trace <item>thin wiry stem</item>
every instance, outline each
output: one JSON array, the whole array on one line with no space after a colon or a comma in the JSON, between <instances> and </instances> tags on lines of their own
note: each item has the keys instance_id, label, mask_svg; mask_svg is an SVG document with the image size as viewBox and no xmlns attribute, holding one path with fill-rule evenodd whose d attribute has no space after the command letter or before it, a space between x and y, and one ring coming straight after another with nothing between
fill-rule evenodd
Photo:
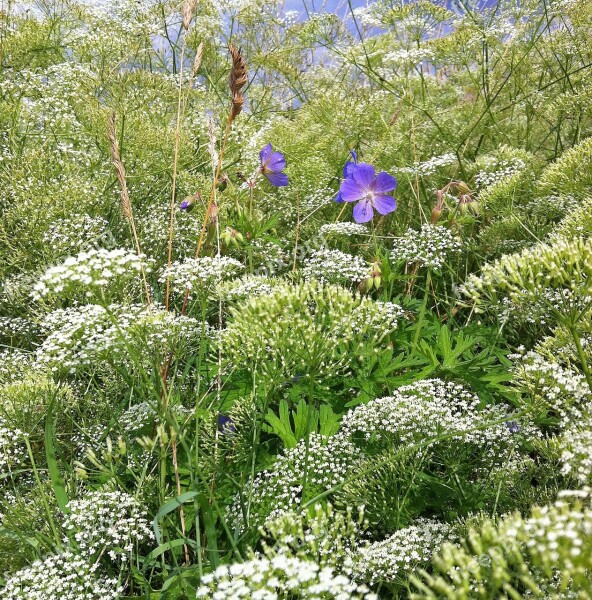
<instances>
[{"instance_id":1,"label":"thin wiry stem","mask_svg":"<svg viewBox=\"0 0 592 600\"><path fill-rule=\"evenodd\" d=\"M178 162L182 119L187 105L188 93L183 95L183 78L184 56L186 44L184 43L182 48L178 90L174 153L173 164L171 201L170 208L169 237L168 243L167 272L170 268L172 261L172 256L176 200L176 185L178 170ZM199 44L191 70L191 79L195 78L200 68L203 55L203 43ZM170 275L167 275L166 281L165 304L165 308L168 312L170 300Z\"/></svg>"},{"instance_id":2,"label":"thin wiry stem","mask_svg":"<svg viewBox=\"0 0 592 600\"><path fill-rule=\"evenodd\" d=\"M186 46L184 42L181 52L177 105L177 111L175 135L173 164L172 181L172 187L170 209L170 216L167 263L167 273L169 273L172 260L173 241L176 199L176 187L178 164L178 160L180 141L182 107L183 103L182 99L183 93L183 77L184 55ZM170 290L170 274L167 274L166 282L165 303L165 310L169 310Z\"/></svg>"},{"instance_id":3,"label":"thin wiry stem","mask_svg":"<svg viewBox=\"0 0 592 600\"><path fill-rule=\"evenodd\" d=\"M201 252L208 220L210 217L212 208L215 202L216 195L216 191L220 178L221 169L224 157L228 139L233 123L242 110L244 102L242 91L248 80L247 75L247 67L240 50L229 44L229 50L233 63L229 79L229 85L232 101L219 154L217 158L217 163L214 174L209 200L206 208L195 255L197 259ZM187 308L190 290L186 289L181 314L184 315Z\"/></svg>"},{"instance_id":4,"label":"thin wiry stem","mask_svg":"<svg viewBox=\"0 0 592 600\"><path fill-rule=\"evenodd\" d=\"M108 122L108 132L112 161L115 167L120 188L121 204L122 212L130 226L138 255L141 259L142 254L134 220L133 211L127 188L125 170L120 154L119 144L117 139L115 122L116 116L115 111L113 111ZM151 305L151 299L147 281L145 269L143 263L141 265L141 272L146 298L147 307Z\"/></svg>"},{"instance_id":5,"label":"thin wiry stem","mask_svg":"<svg viewBox=\"0 0 592 600\"><path fill-rule=\"evenodd\" d=\"M222 372L222 345L218 343L217 356L217 362L218 370L216 376L216 396L217 406L221 407ZM221 255L220 234L219 220L216 216L215 227L216 233L217 255L218 259ZM218 301L218 326L219 332L221 332L223 319L222 298L220 295ZM218 462L219 446L219 428L216 427L214 450L214 464ZM210 486L210 495L209 504L213 497L216 478L216 474L214 470ZM216 190L214 187L214 204L216 201ZM220 276L219 283L221 283L221 271Z\"/></svg>"}]
</instances>

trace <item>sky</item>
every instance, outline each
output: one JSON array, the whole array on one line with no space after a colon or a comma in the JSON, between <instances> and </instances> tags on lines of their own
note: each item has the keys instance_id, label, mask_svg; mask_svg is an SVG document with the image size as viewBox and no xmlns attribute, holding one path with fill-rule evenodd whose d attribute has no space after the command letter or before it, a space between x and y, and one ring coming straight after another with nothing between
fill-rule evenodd
<instances>
[{"instance_id":1,"label":"sky","mask_svg":"<svg viewBox=\"0 0 592 600\"><path fill-rule=\"evenodd\" d=\"M305 12L304 7L305 2L310 12L331 12L337 14L342 17L350 11L347 0L285 0L284 4L287 10L294 10L300 12ZM481 9L494 6L499 0L463 0L465 5ZM353 9L368 5L368 0L351 0L351 6ZM447 7L451 7L455 3L454 0L446 0ZM394 5L397 0L392 0Z\"/></svg>"},{"instance_id":2,"label":"sky","mask_svg":"<svg viewBox=\"0 0 592 600\"><path fill-rule=\"evenodd\" d=\"M308 12L312 13L323 12L327 12L336 14L342 18L349 14L350 10L366 6L373 3L373 0L283 0L283 5L286 11L295 11L304 15ZM445 0L448 7L452 7L456 4L461 4L476 8L481 8L494 6L500 0ZM103 4L106 0L81 0L89 4ZM390 0L394 6L400 2L406 3L410 0ZM18 9L20 3L16 1L16 8ZM108 3L114 0L107 0Z\"/></svg>"}]
</instances>

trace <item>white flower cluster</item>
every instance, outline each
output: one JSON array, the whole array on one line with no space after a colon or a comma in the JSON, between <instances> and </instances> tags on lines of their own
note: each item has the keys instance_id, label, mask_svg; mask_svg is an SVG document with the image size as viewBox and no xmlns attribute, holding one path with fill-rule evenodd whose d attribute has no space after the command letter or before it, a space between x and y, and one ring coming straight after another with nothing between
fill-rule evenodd
<instances>
[{"instance_id":1,"label":"white flower cluster","mask_svg":"<svg viewBox=\"0 0 592 600\"><path fill-rule=\"evenodd\" d=\"M314 560L321 567L328 566L352 578L355 558L358 553L358 549L363 540L364 531L367 526L363 516L363 507L358 508L356 518L352 518L352 509L348 507L345 512L336 511L331 504L322 505L318 503L312 508L287 512L277 517L268 519L261 530L265 535L266 539L263 545L266 556L283 553Z\"/></svg>"},{"instance_id":2,"label":"white flower cluster","mask_svg":"<svg viewBox=\"0 0 592 600\"><path fill-rule=\"evenodd\" d=\"M563 13L568 10L572 9L578 6L580 0L553 0L549 5L550 10L556 14L564 16Z\"/></svg>"},{"instance_id":3,"label":"white flower cluster","mask_svg":"<svg viewBox=\"0 0 592 600\"><path fill-rule=\"evenodd\" d=\"M362 6L354 9L353 13L356 19L360 21L365 27L382 27L383 25L380 16L374 8L377 4L373 3L368 6Z\"/></svg>"},{"instance_id":4,"label":"white flower cluster","mask_svg":"<svg viewBox=\"0 0 592 600\"><path fill-rule=\"evenodd\" d=\"M344 335L351 336L368 332L372 332L378 340L379 339L397 328L400 320L404 315L404 311L402 307L392 302L374 301L376 302L365 302L353 308L349 315L343 318L339 328L343 331Z\"/></svg>"},{"instance_id":5,"label":"white flower cluster","mask_svg":"<svg viewBox=\"0 0 592 600\"><path fill-rule=\"evenodd\" d=\"M260 265L256 271L260 275L272 275L283 271L287 266L292 264L292 255L287 251L282 248L279 244L271 242L263 242L260 240L256 239L251 242L254 257Z\"/></svg>"},{"instance_id":6,"label":"white flower cluster","mask_svg":"<svg viewBox=\"0 0 592 600\"><path fill-rule=\"evenodd\" d=\"M266 295L271 293L274 283L272 280L264 276L252 275L248 275L235 280L225 282L218 287L218 293L223 300L230 301L241 301L251 297Z\"/></svg>"},{"instance_id":7,"label":"white flower cluster","mask_svg":"<svg viewBox=\"0 0 592 600\"><path fill-rule=\"evenodd\" d=\"M337 250L322 249L318 250L314 250L303 260L302 275L305 280L317 280L323 283L330 283L346 285L358 283L367 277L369 273L369 267L366 262L361 257L348 254Z\"/></svg>"},{"instance_id":8,"label":"white flower cluster","mask_svg":"<svg viewBox=\"0 0 592 600\"><path fill-rule=\"evenodd\" d=\"M456 163L457 159L456 155L452 153L445 153L445 154L433 157L425 161L416 163L409 167L393 167L393 171L401 173L411 174L412 175L429 176L435 173L438 168Z\"/></svg>"},{"instance_id":9,"label":"white flower cluster","mask_svg":"<svg viewBox=\"0 0 592 600\"><path fill-rule=\"evenodd\" d=\"M409 49L402 49L391 52L385 55L383 60L387 63L390 62L396 65L419 64L424 61L434 58L434 51L428 48L411 48Z\"/></svg>"},{"instance_id":10,"label":"white flower cluster","mask_svg":"<svg viewBox=\"0 0 592 600\"><path fill-rule=\"evenodd\" d=\"M574 589L573 582L573 578L569 577L569 583L566 590L563 580L564 578L560 570L555 570L551 578L545 581L541 575L540 581L537 581L538 590L525 590L522 594L522 598L528 599L535 598L542 598L545 600L582 600L581 590Z\"/></svg>"},{"instance_id":11,"label":"white flower cluster","mask_svg":"<svg viewBox=\"0 0 592 600\"><path fill-rule=\"evenodd\" d=\"M74 215L68 218L60 219L55 221L50 224L48 229L43 236L43 242L54 251L58 253L69 253L81 249L81 243L87 248L91 246L100 246L106 240L108 229L108 224L107 220L101 217L92 217L87 214L81 215Z\"/></svg>"},{"instance_id":12,"label":"white flower cluster","mask_svg":"<svg viewBox=\"0 0 592 600\"><path fill-rule=\"evenodd\" d=\"M382 59L382 65L375 69L379 75L385 78L391 78L395 75L402 69L417 69L422 68L424 63L428 62L434 59L435 55L431 49L427 48L416 48L404 49L404 48L385 54Z\"/></svg>"},{"instance_id":13,"label":"white flower cluster","mask_svg":"<svg viewBox=\"0 0 592 600\"><path fill-rule=\"evenodd\" d=\"M148 402L144 401L130 407L122 413L118 420L117 426L123 431L130 433L136 432L153 423L154 423L157 414L154 408Z\"/></svg>"},{"instance_id":14,"label":"white flower cluster","mask_svg":"<svg viewBox=\"0 0 592 600\"><path fill-rule=\"evenodd\" d=\"M93 304L65 309L59 309L47 315L44 325L50 333L36 352L37 359L40 364L49 366L53 371L64 370L74 373L77 368L92 365L108 357L111 361L129 354L129 346L141 344L143 353L160 348L173 348L181 341L187 342L199 338L202 325L195 319L156 309L149 309L141 305L111 305L107 308Z\"/></svg>"},{"instance_id":15,"label":"white flower cluster","mask_svg":"<svg viewBox=\"0 0 592 600\"><path fill-rule=\"evenodd\" d=\"M414 524L399 530L384 540L372 543L362 548L356 561L354 569L357 577L374 584L381 582L392 582L399 581L408 573L419 565L428 563L443 543L450 540L452 529L450 525L438 521L426 519L418 519Z\"/></svg>"},{"instance_id":16,"label":"white flower cluster","mask_svg":"<svg viewBox=\"0 0 592 600\"><path fill-rule=\"evenodd\" d=\"M368 235L368 228L361 224L343 221L345 222L329 223L321 226L319 232L322 237L337 236L349 237L359 235Z\"/></svg>"},{"instance_id":17,"label":"white flower cluster","mask_svg":"<svg viewBox=\"0 0 592 600\"><path fill-rule=\"evenodd\" d=\"M158 428L159 423L157 412L148 402L144 401L131 406L120 415L114 425L103 422L86 428L83 434L73 434L72 443L77 459L81 463L89 463L96 466L97 456L113 456L116 452L120 457L125 456L126 466L133 471L137 469L142 470L151 458L153 447L144 443L147 439L158 439L161 434L162 428ZM172 414L182 428L193 416L192 410L179 404L172 407ZM118 438L116 444L112 443L114 438ZM156 425L156 433L153 431Z\"/></svg>"},{"instance_id":18,"label":"white flower cluster","mask_svg":"<svg viewBox=\"0 0 592 600\"><path fill-rule=\"evenodd\" d=\"M437 269L442 268L447 258L462 251L462 246L459 240L445 227L428 224L424 224L419 232L410 228L404 236L395 239L391 255L392 262L402 261L418 263L422 267Z\"/></svg>"},{"instance_id":19,"label":"white flower cluster","mask_svg":"<svg viewBox=\"0 0 592 600\"><path fill-rule=\"evenodd\" d=\"M486 187L492 185L517 174L521 172L526 168L526 164L523 160L516 158L515 159L496 161L494 170L490 171L484 170L477 173L474 178L475 185L478 187Z\"/></svg>"},{"instance_id":20,"label":"white flower cluster","mask_svg":"<svg viewBox=\"0 0 592 600\"><path fill-rule=\"evenodd\" d=\"M73 535L79 552L88 557L96 557L101 552L106 551L113 561L119 557L122 561L126 561L137 543L154 537L152 530L144 516L140 502L130 495L119 491L92 491L82 499L70 501L67 506L69 510L64 519L64 529Z\"/></svg>"},{"instance_id":21,"label":"white flower cluster","mask_svg":"<svg viewBox=\"0 0 592 600\"><path fill-rule=\"evenodd\" d=\"M204 576L201 581L203 585L197 590L197 598L208 598L212 600L278 600L282 598L300 598L310 600L378 600L378 596L370 592L366 586L355 583L345 576L334 573L330 567L321 568L315 562L281 554L271 557L257 556L247 562L221 566L213 573Z\"/></svg>"},{"instance_id":22,"label":"white flower cluster","mask_svg":"<svg viewBox=\"0 0 592 600\"><path fill-rule=\"evenodd\" d=\"M35 561L32 565L25 567L8 578L4 587L0 591L0 600L79 600L116 600L124 590L118 586L117 579L103 576L97 576L97 564L91 565L86 559L79 556L70 551L57 555L51 555L42 560Z\"/></svg>"},{"instance_id":23,"label":"white flower cluster","mask_svg":"<svg viewBox=\"0 0 592 600\"><path fill-rule=\"evenodd\" d=\"M22 379L24 372L28 370L32 364L32 354L16 349L0 349L0 383L5 383L17 380Z\"/></svg>"},{"instance_id":24,"label":"white flower cluster","mask_svg":"<svg viewBox=\"0 0 592 600\"><path fill-rule=\"evenodd\" d=\"M151 205L149 210L138 211L138 214L134 216L144 252L151 256L162 256L168 244L170 213L170 207L169 202L162 202L158 201ZM196 229L194 219L188 218L186 213L178 205L175 209L175 217L174 228L178 252L193 254L196 241ZM146 178L149 174L142 172L142 186L147 185ZM146 104L154 105L155 99L151 98L146 100ZM138 193L143 193L139 188Z\"/></svg>"},{"instance_id":25,"label":"white flower cluster","mask_svg":"<svg viewBox=\"0 0 592 600\"><path fill-rule=\"evenodd\" d=\"M460 547L445 543L436 562L438 570L445 577L439 576L434 583L428 583L432 592L428 597L440 597L436 590L446 598L455 598L457 590L463 589L462 598L502 598L504 589L519 589L526 582L525 591L516 597L564 600L589 597L589 567L592 554L592 510L590 506L590 490L585 488L581 490L565 490L558 493L558 501L551 505L533 507L530 516L523 516L517 511L498 520L490 519L482 520L477 527L470 527L467 543Z\"/></svg>"},{"instance_id":26,"label":"white flower cluster","mask_svg":"<svg viewBox=\"0 0 592 600\"><path fill-rule=\"evenodd\" d=\"M43 142L50 137L53 147L61 152L70 145L66 142L56 144L55 132L57 127L60 131L83 131L83 126L78 119L75 107L86 94L85 86L97 82L96 75L88 68L73 60L52 65L44 69L33 70L21 69L16 77L5 78L2 83L3 92L20 94L21 111L19 117L22 123L39 132L39 141ZM82 153L77 157L77 166L81 168L90 164ZM39 147L43 146L40 142Z\"/></svg>"},{"instance_id":27,"label":"white flower cluster","mask_svg":"<svg viewBox=\"0 0 592 600\"><path fill-rule=\"evenodd\" d=\"M392 396L374 400L349 411L343 418L340 434L347 440L359 432L367 441L372 441L400 444L419 442L445 434L452 434L452 438L482 447L494 444L498 446L509 444L516 433L513 421L503 422L508 409L500 405L492 406L481 409L479 398L458 384L437 379L428 379L398 388ZM521 428L521 434L535 434L531 428L514 424Z\"/></svg>"},{"instance_id":28,"label":"white flower cluster","mask_svg":"<svg viewBox=\"0 0 592 600\"><path fill-rule=\"evenodd\" d=\"M163 270L159 280L162 284L169 278L174 292L184 294L186 290L190 290L190 295L206 295L212 291L215 285L226 279L230 279L243 271L245 267L238 261L230 257L222 256L211 257L189 258L181 262L173 262L170 267Z\"/></svg>"},{"instance_id":29,"label":"white flower cluster","mask_svg":"<svg viewBox=\"0 0 592 600\"><path fill-rule=\"evenodd\" d=\"M576 310L583 312L592 304L592 296L588 295L584 295L578 290L564 288L554 289L551 288L542 290L540 299L537 303L538 313L541 317L543 312L548 314L552 311L563 313Z\"/></svg>"},{"instance_id":30,"label":"white flower cluster","mask_svg":"<svg viewBox=\"0 0 592 600\"><path fill-rule=\"evenodd\" d=\"M577 509L564 500L560 499L553 505L533 508L533 515L523 523L523 535L530 553L549 570L560 563L564 571L571 572L582 571L581 557L590 556L590 546L592 542L592 509L588 506Z\"/></svg>"},{"instance_id":31,"label":"white flower cluster","mask_svg":"<svg viewBox=\"0 0 592 600\"><path fill-rule=\"evenodd\" d=\"M91 47L102 47L108 44L121 43L136 36L155 34L162 33L162 24L158 20L155 10L155 2L151 0L94 0L83 2L93 28L81 28L77 31L79 44L83 41ZM109 38L109 33L112 37L116 30L117 35L115 40Z\"/></svg>"},{"instance_id":32,"label":"white flower cluster","mask_svg":"<svg viewBox=\"0 0 592 600\"><path fill-rule=\"evenodd\" d=\"M242 501L246 502L249 497L255 502L250 511L251 524L255 522L261 524L268 518L275 518L293 509L300 504L303 490L303 483L305 479L308 493L325 491L341 483L359 462L359 454L351 443L336 436L325 437L311 432L307 451L306 440L302 440L293 448L284 450L278 457L272 470L260 472L251 483L247 485L242 493ZM228 514L235 525L243 523L243 516L240 497L228 508Z\"/></svg>"},{"instance_id":33,"label":"white flower cluster","mask_svg":"<svg viewBox=\"0 0 592 600\"><path fill-rule=\"evenodd\" d=\"M150 261L126 249L121 248L110 250L101 248L90 250L68 258L62 264L49 268L40 278L33 288L32 295L33 299L39 300L51 295L67 297L82 292L88 297L110 290L115 283L119 289L136 278L143 268L148 272L150 268Z\"/></svg>"},{"instance_id":34,"label":"white flower cluster","mask_svg":"<svg viewBox=\"0 0 592 600\"><path fill-rule=\"evenodd\" d=\"M592 301L592 296L585 294L579 289L557 288L542 288L539 293L521 302L515 302L505 296L498 299L496 306L492 307L499 321L505 324L509 319L535 326L551 327L557 324L557 314L562 314L577 310L583 313Z\"/></svg>"},{"instance_id":35,"label":"white flower cluster","mask_svg":"<svg viewBox=\"0 0 592 600\"><path fill-rule=\"evenodd\" d=\"M303 198L299 208L303 214L308 214L313 212L321 207L332 203L335 196L335 191L329 188L321 188L312 190Z\"/></svg>"},{"instance_id":36,"label":"white flower cluster","mask_svg":"<svg viewBox=\"0 0 592 600\"><path fill-rule=\"evenodd\" d=\"M24 447L21 442L23 434L19 429L11 429L5 426L5 421L0 416L0 476L7 474L13 468L19 465L24 454Z\"/></svg>"},{"instance_id":37,"label":"white flower cluster","mask_svg":"<svg viewBox=\"0 0 592 600\"><path fill-rule=\"evenodd\" d=\"M583 484L592 482L592 418L589 416L581 422L576 422L564 432L560 439L560 446L562 450L561 461L563 463L562 474L576 477L579 482Z\"/></svg>"},{"instance_id":38,"label":"white flower cluster","mask_svg":"<svg viewBox=\"0 0 592 600\"><path fill-rule=\"evenodd\" d=\"M258 368L276 377L291 377L307 374L311 367L311 357L322 356L322 361L316 361L315 368L316 377L333 377L349 368L355 358L352 346L358 350L360 344L370 345L377 342L390 331L389 324L396 309L391 305L381 305L366 297L361 297L342 287L314 282L301 282L296 286L284 283L275 287L269 295L252 298L231 310L232 316L221 338L225 362L236 368Z\"/></svg>"},{"instance_id":39,"label":"white flower cluster","mask_svg":"<svg viewBox=\"0 0 592 600\"><path fill-rule=\"evenodd\" d=\"M555 220L561 219L577 210L581 205L576 197L569 194L563 195L551 195L542 197L538 197L527 203L524 208L531 215L547 222Z\"/></svg>"},{"instance_id":40,"label":"white flower cluster","mask_svg":"<svg viewBox=\"0 0 592 600\"><path fill-rule=\"evenodd\" d=\"M482 268L480 275L469 275L461 291L478 304L490 304L502 296L509 298L514 304L519 305L525 302L539 301L546 291L569 288L581 296L592 295L591 279L592 271L592 240L585 238L559 238L549 244L538 243L515 254L505 255L493 263L485 264Z\"/></svg>"},{"instance_id":41,"label":"white flower cluster","mask_svg":"<svg viewBox=\"0 0 592 600\"><path fill-rule=\"evenodd\" d=\"M591 393L584 376L571 369L560 365L534 352L530 351L523 355L512 355L512 358L517 359L514 369L520 388L530 396L543 402L547 411L558 416L560 426L565 427L572 421L582 416L581 407L591 400Z\"/></svg>"},{"instance_id":42,"label":"white flower cluster","mask_svg":"<svg viewBox=\"0 0 592 600\"><path fill-rule=\"evenodd\" d=\"M20 317L4 317L0 316L0 337L8 337L8 338L29 336L35 334L37 328L33 322Z\"/></svg>"}]
</instances>

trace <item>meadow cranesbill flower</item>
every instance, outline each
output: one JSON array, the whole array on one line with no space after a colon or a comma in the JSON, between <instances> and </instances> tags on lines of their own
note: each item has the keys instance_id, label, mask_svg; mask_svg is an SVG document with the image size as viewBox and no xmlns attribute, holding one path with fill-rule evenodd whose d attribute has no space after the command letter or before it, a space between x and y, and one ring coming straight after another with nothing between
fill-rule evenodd
<instances>
[{"instance_id":1,"label":"meadow cranesbill flower","mask_svg":"<svg viewBox=\"0 0 592 600\"><path fill-rule=\"evenodd\" d=\"M357 154L354 150L350 150L350 154L352 158L352 161L347 161L343 168L343 178L348 179L351 175L354 169L357 164ZM341 191L339 191L335 197L335 202L340 203L344 201L341 195Z\"/></svg>"},{"instance_id":2,"label":"meadow cranesbill flower","mask_svg":"<svg viewBox=\"0 0 592 600\"><path fill-rule=\"evenodd\" d=\"M385 172L381 172L376 175L374 167L367 163L359 163L351 169L350 176L343 181L339 191L342 201L347 202L358 202L353 210L354 221L362 223L372 220L375 210L380 214L385 215L396 210L396 200L388 194L396 188L397 183L394 177Z\"/></svg>"},{"instance_id":3,"label":"meadow cranesbill flower","mask_svg":"<svg viewBox=\"0 0 592 600\"><path fill-rule=\"evenodd\" d=\"M271 184L277 187L287 186L289 182L288 177L282 170L286 167L286 163L284 155L278 151L274 152L271 143L269 143L260 151L260 160L261 162L260 171L268 180Z\"/></svg>"}]
</instances>

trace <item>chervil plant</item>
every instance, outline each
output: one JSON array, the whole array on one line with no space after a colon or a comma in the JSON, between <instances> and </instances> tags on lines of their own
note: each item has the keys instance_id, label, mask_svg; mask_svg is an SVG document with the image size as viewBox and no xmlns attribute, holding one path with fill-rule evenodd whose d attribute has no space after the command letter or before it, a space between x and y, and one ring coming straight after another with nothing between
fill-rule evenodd
<instances>
[{"instance_id":1,"label":"chervil plant","mask_svg":"<svg viewBox=\"0 0 592 600\"><path fill-rule=\"evenodd\" d=\"M287 4L274 0L100 0L4 1L0 29L0 599L240 599L583 598L591 596L590 507L592 415L592 130L591 3L587 0L446 1Z\"/></svg>"}]
</instances>

